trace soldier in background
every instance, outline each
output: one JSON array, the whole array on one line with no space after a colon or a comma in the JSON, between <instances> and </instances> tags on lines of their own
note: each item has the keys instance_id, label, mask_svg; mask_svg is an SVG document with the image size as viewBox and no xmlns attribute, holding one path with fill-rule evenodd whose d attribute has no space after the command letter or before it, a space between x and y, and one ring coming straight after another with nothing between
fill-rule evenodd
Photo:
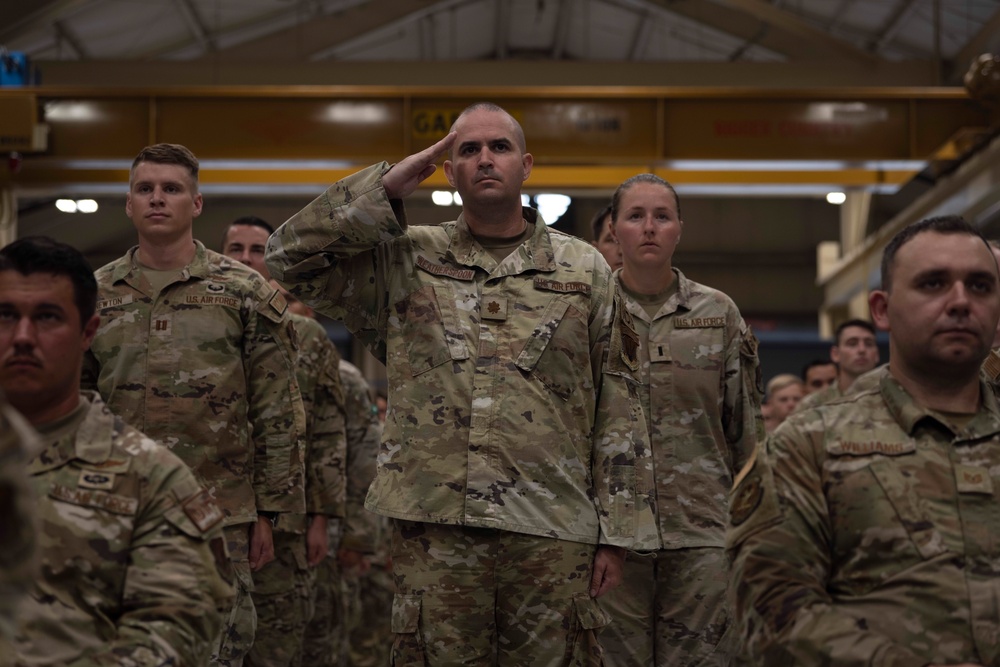
<instances>
[{"instance_id":1,"label":"soldier in background","mask_svg":"<svg viewBox=\"0 0 1000 667\"><path fill-rule=\"evenodd\" d=\"M778 427L795 409L804 396L804 389L802 381L798 376L790 374L779 374L770 379L766 386L765 397L769 407L770 421L765 426L770 428L769 432Z\"/></svg>"},{"instance_id":2,"label":"soldier in background","mask_svg":"<svg viewBox=\"0 0 1000 667\"><path fill-rule=\"evenodd\" d=\"M303 663L303 638L314 611L315 568L326 558L328 551L328 530L343 517L345 509L345 468L346 454L344 398L339 373L340 356L321 325L313 319L299 315L290 306L288 316L293 324L296 353L296 374L306 415L305 492L306 513L280 514L273 531L275 559L254 574L253 600L258 620L256 637L246 661L251 667L282 667L297 666ZM235 220L224 233L222 245L223 254L248 266L269 280L268 270L264 262L264 248L273 228L261 218L249 216ZM307 654L305 664L314 665Z\"/></svg>"},{"instance_id":3,"label":"soldier in background","mask_svg":"<svg viewBox=\"0 0 1000 667\"><path fill-rule=\"evenodd\" d=\"M879 352L876 341L875 327L869 321L858 319L851 319L840 324L835 331L834 344L831 348L830 355L837 368L837 380L826 388L809 394L802 399L794 410L799 411L832 401L844 395L860 376L874 369L879 363Z\"/></svg>"},{"instance_id":4,"label":"soldier in background","mask_svg":"<svg viewBox=\"0 0 1000 667\"><path fill-rule=\"evenodd\" d=\"M623 265L622 251L612 231L611 205L604 207L596 213L591 222L592 238L591 244L598 250L608 263L612 271L618 270Z\"/></svg>"},{"instance_id":5,"label":"soldier in background","mask_svg":"<svg viewBox=\"0 0 1000 667\"><path fill-rule=\"evenodd\" d=\"M811 394L822 390L834 384L837 378L837 368L835 362L829 359L815 359L804 366L801 377L803 384L804 395L807 396Z\"/></svg>"},{"instance_id":6,"label":"soldier in background","mask_svg":"<svg viewBox=\"0 0 1000 667\"><path fill-rule=\"evenodd\" d=\"M625 315L614 308L615 292L606 262L586 242L548 229L535 210L520 207L520 191L533 166L518 122L496 105L481 103L464 110L445 139L391 167L383 162L338 182L285 224L269 239L267 260L273 276L303 300L344 323L387 366L389 407L376 476L365 506L394 520L392 562L398 592L393 602L394 662L436 665L468 661L551 664L600 659L595 630L607 622L595 598L618 585L626 547L645 548L656 542L648 496L651 469L631 371L636 367L636 339ZM463 198L463 212L457 222L427 227L407 227L401 201L436 169L434 162L451 149L444 173Z\"/></svg>"},{"instance_id":7,"label":"soldier in background","mask_svg":"<svg viewBox=\"0 0 1000 667\"><path fill-rule=\"evenodd\" d=\"M390 558L391 524L389 518L369 512L364 506L365 496L376 472L376 461L387 405L384 394L382 404L368 405L368 415L363 414L367 404L371 401L368 385L357 367L342 361L341 368L350 415L355 414L356 429L350 429L352 420L349 415L349 430L355 430L349 441L358 443L353 453L349 453L348 494L348 514L345 524L345 534L339 549L342 587L344 600L344 629L346 645L345 664L351 667L381 667L389 663L392 643L391 613L394 591Z\"/></svg>"},{"instance_id":8,"label":"soldier in background","mask_svg":"<svg viewBox=\"0 0 1000 667\"><path fill-rule=\"evenodd\" d=\"M237 667L252 644L257 624L250 592L253 585L251 573L273 560L272 526L279 514L305 512L303 452L305 420L294 368L285 299L256 272L209 249L193 238L193 221L202 211L202 197L198 190L198 160L181 145L159 144L143 149L133 161L125 209L137 230L139 243L121 258L97 270L101 324L85 362L84 387L96 387L113 412L167 446L191 467L225 513L224 530L239 589L212 659L214 664Z\"/></svg>"},{"instance_id":9,"label":"soldier in background","mask_svg":"<svg viewBox=\"0 0 1000 667\"><path fill-rule=\"evenodd\" d=\"M602 635L607 664L613 667L728 666L732 647L724 637L729 625L728 564L724 550L728 493L734 478L764 435L759 406L762 392L756 339L733 301L723 293L689 279L673 265L673 256L683 230L679 199L672 185L652 174L639 174L622 183L612 196L612 229L625 266L614 274L639 335L641 394L653 458L660 549L645 557L626 560L623 584L604 599L613 620Z\"/></svg>"},{"instance_id":10,"label":"soldier in background","mask_svg":"<svg viewBox=\"0 0 1000 667\"><path fill-rule=\"evenodd\" d=\"M228 565L221 536L222 512L184 464L170 452L110 413L96 394L79 391L82 357L100 325L95 310L97 287L90 266L77 250L41 237L29 237L0 250L0 386L39 434L43 450L28 463L39 521L38 572L31 594L20 610L15 641L16 665L204 665L221 626L220 607L231 603L232 590L217 568ZM4 535L3 552L17 545Z\"/></svg>"},{"instance_id":11,"label":"soldier in background","mask_svg":"<svg viewBox=\"0 0 1000 667\"><path fill-rule=\"evenodd\" d=\"M1000 404L979 375L1000 315L997 265L979 231L957 216L947 216L918 222L900 231L886 246L882 260L882 288L871 293L869 301L874 324L890 333L890 359L871 388L853 391L842 399L794 415L776 431L741 474L733 490L727 544L731 550L737 612L749 660L756 665L1000 665L996 600L1000 573Z\"/></svg>"},{"instance_id":12,"label":"soldier in background","mask_svg":"<svg viewBox=\"0 0 1000 667\"><path fill-rule=\"evenodd\" d=\"M36 569L35 553L37 546L35 523L35 499L29 484L27 461L35 455L39 445L36 433L17 411L8 405L5 395L0 390L0 534L3 544L0 554L0 656L13 653L10 641L13 636L18 607L22 597L29 588Z\"/></svg>"}]
</instances>

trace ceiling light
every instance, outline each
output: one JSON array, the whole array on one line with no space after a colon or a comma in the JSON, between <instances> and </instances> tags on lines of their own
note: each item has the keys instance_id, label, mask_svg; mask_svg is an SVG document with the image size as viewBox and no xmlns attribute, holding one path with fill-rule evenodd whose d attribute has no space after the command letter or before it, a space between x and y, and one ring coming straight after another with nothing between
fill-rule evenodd
<instances>
[{"instance_id":1,"label":"ceiling light","mask_svg":"<svg viewBox=\"0 0 1000 667\"><path fill-rule=\"evenodd\" d=\"M548 225L554 224L567 210L571 202L570 196L558 194L539 194L535 198L539 212Z\"/></svg>"},{"instance_id":2,"label":"ceiling light","mask_svg":"<svg viewBox=\"0 0 1000 667\"><path fill-rule=\"evenodd\" d=\"M846 200L846 194L842 192L830 192L826 195L826 199L830 204L839 205L843 204Z\"/></svg>"},{"instance_id":3,"label":"ceiling light","mask_svg":"<svg viewBox=\"0 0 1000 667\"><path fill-rule=\"evenodd\" d=\"M432 192L431 199L434 204L440 206L450 206L453 202L452 192L437 190Z\"/></svg>"},{"instance_id":4,"label":"ceiling light","mask_svg":"<svg viewBox=\"0 0 1000 667\"><path fill-rule=\"evenodd\" d=\"M78 212L85 213L95 213L98 209L98 203L92 199L83 199L76 202Z\"/></svg>"},{"instance_id":5,"label":"ceiling light","mask_svg":"<svg viewBox=\"0 0 1000 667\"><path fill-rule=\"evenodd\" d=\"M461 197L459 193L455 192L453 196L454 204L458 206L462 206L463 202Z\"/></svg>"},{"instance_id":6,"label":"ceiling light","mask_svg":"<svg viewBox=\"0 0 1000 667\"><path fill-rule=\"evenodd\" d=\"M55 204L57 209L62 212L67 213L75 213L77 210L77 204L74 200L68 199L58 199Z\"/></svg>"}]
</instances>

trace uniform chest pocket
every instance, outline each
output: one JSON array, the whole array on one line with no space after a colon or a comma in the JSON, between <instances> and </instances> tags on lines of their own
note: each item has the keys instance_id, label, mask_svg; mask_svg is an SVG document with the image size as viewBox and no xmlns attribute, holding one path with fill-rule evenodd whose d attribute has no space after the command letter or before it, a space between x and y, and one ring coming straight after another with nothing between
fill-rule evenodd
<instances>
[{"instance_id":1,"label":"uniform chest pocket","mask_svg":"<svg viewBox=\"0 0 1000 667\"><path fill-rule=\"evenodd\" d=\"M469 356L464 334L456 315L454 299L449 299L449 290L443 286L426 285L395 304L396 314L399 318L402 337L413 376L417 376L450 360L464 360Z\"/></svg>"},{"instance_id":2,"label":"uniform chest pocket","mask_svg":"<svg viewBox=\"0 0 1000 667\"><path fill-rule=\"evenodd\" d=\"M870 464L869 469L875 477L885 496L895 511L903 527L922 559L931 559L947 551L947 545L924 509L922 500L914 488L914 480L905 474L893 459L881 459Z\"/></svg>"},{"instance_id":3,"label":"uniform chest pocket","mask_svg":"<svg viewBox=\"0 0 1000 667\"><path fill-rule=\"evenodd\" d=\"M575 389L579 387L581 378L591 378L589 351L589 330L585 315L571 305L567 300L553 299L544 311L537 325L523 347L515 362L518 368L532 375L554 394L564 401L569 399Z\"/></svg>"}]
</instances>

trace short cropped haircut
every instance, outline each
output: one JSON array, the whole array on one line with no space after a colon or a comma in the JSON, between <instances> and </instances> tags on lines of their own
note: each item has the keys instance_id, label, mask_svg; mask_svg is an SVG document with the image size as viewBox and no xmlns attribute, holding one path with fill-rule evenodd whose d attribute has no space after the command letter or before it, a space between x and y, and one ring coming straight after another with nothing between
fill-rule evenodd
<instances>
[{"instance_id":1,"label":"short cropped haircut","mask_svg":"<svg viewBox=\"0 0 1000 667\"><path fill-rule=\"evenodd\" d=\"M824 366L831 365L836 366L835 362L830 359L814 359L806 364L802 370L801 377L802 381L806 380L809 371L814 368Z\"/></svg>"},{"instance_id":2,"label":"short cropped haircut","mask_svg":"<svg viewBox=\"0 0 1000 667\"><path fill-rule=\"evenodd\" d=\"M601 208L592 219L591 222L592 235L593 241L597 242L604 230L605 221L611 214L611 206L608 205Z\"/></svg>"},{"instance_id":3,"label":"short cropped haircut","mask_svg":"<svg viewBox=\"0 0 1000 667\"><path fill-rule=\"evenodd\" d=\"M644 173L632 176L619 185L612 196L611 209L612 221L617 222L620 211L622 196L633 186L639 183L647 183L657 185L664 187L672 193L675 200L677 218L681 220L681 209L679 197L674 186L660 177L650 173Z\"/></svg>"},{"instance_id":4,"label":"short cropped haircut","mask_svg":"<svg viewBox=\"0 0 1000 667\"><path fill-rule=\"evenodd\" d=\"M232 227L239 226L248 226L261 228L267 232L269 236L273 234L275 230L271 224L261 218L254 216L243 216L233 221L224 231L222 242L223 250L227 240L228 234Z\"/></svg>"},{"instance_id":5,"label":"short cropped haircut","mask_svg":"<svg viewBox=\"0 0 1000 667\"><path fill-rule=\"evenodd\" d=\"M890 241L884 249L881 264L881 289L889 292L891 288L894 259L900 248L918 235L925 232L935 232L941 234L964 234L977 237L989 248L989 243L978 229L957 215L933 217L911 224L899 231Z\"/></svg>"},{"instance_id":6,"label":"short cropped haircut","mask_svg":"<svg viewBox=\"0 0 1000 667\"><path fill-rule=\"evenodd\" d=\"M73 287L75 304L80 316L81 326L85 326L95 313L98 289L92 266L78 250L69 245L57 242L47 236L30 236L15 241L0 250L0 271L15 271L25 276L41 273L68 277Z\"/></svg>"},{"instance_id":7,"label":"short cropped haircut","mask_svg":"<svg viewBox=\"0 0 1000 667\"><path fill-rule=\"evenodd\" d=\"M765 397L768 400L777 392L782 390L789 386L797 384L801 386L804 384L800 378L790 373L776 375L769 380L766 387Z\"/></svg>"},{"instance_id":8,"label":"short cropped haircut","mask_svg":"<svg viewBox=\"0 0 1000 667\"><path fill-rule=\"evenodd\" d=\"M194 154L184 146L179 144L161 143L143 148L133 161L130 171L130 185L134 179L135 170L139 164L145 162L158 164L177 165L186 169L197 187L200 163Z\"/></svg>"},{"instance_id":9,"label":"short cropped haircut","mask_svg":"<svg viewBox=\"0 0 1000 667\"><path fill-rule=\"evenodd\" d=\"M525 135L523 129L518 121L508 112L505 109L494 103L486 101L480 101L470 105L463 110L456 119L450 128L449 132L454 131L457 124L463 117L474 111L485 111L505 114L510 120L513 126L515 134L514 138L520 149L521 153L527 153ZM454 154L454 146L451 151L452 157Z\"/></svg>"},{"instance_id":10,"label":"short cropped haircut","mask_svg":"<svg viewBox=\"0 0 1000 667\"><path fill-rule=\"evenodd\" d=\"M851 319L842 323L836 328L834 340L835 340L835 345L839 346L842 333L846 329L850 327L856 327L865 329L873 335L876 335L876 330L873 324L867 320L859 319Z\"/></svg>"}]
</instances>

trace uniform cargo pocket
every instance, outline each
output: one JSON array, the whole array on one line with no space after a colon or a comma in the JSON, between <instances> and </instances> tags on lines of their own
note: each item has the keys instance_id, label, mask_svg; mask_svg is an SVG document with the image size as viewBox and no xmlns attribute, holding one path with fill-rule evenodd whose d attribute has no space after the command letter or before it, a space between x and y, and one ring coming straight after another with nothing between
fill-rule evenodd
<instances>
[{"instance_id":1,"label":"uniform cargo pocket","mask_svg":"<svg viewBox=\"0 0 1000 667\"><path fill-rule=\"evenodd\" d=\"M395 635L392 648L391 663L394 667L422 667L427 664L423 642L420 636L421 597L417 595L406 595L396 594L393 599L391 618L391 630Z\"/></svg>"},{"instance_id":2,"label":"uniform cargo pocket","mask_svg":"<svg viewBox=\"0 0 1000 667\"><path fill-rule=\"evenodd\" d=\"M609 624L610 618L600 607L597 600L585 595L581 595L573 599L575 617L573 625L574 631L570 633L567 659L565 664L575 667L601 667L603 663L603 650L597 638L599 630Z\"/></svg>"}]
</instances>

